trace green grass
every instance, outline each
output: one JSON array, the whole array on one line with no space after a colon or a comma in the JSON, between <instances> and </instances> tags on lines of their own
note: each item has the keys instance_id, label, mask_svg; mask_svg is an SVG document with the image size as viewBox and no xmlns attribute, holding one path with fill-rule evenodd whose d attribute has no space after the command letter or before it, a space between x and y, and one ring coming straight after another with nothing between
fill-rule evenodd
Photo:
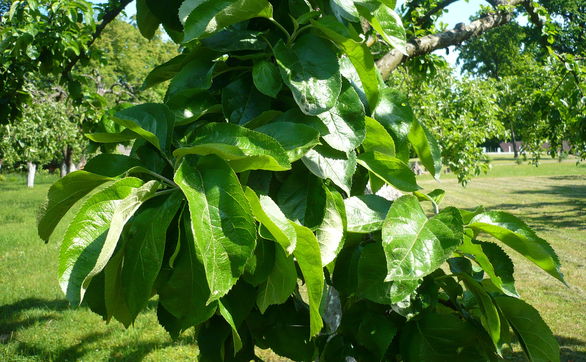
<instances>
[{"instance_id":1,"label":"green grass","mask_svg":"<svg viewBox=\"0 0 586 362\"><path fill-rule=\"evenodd\" d=\"M52 176L41 176L35 189L26 189L24 176L9 176L0 183L0 308L0 361L127 360L193 360L197 354L192 331L174 343L158 324L152 305L138 318L134 326L127 330L117 322L107 324L86 308L72 309L65 301L57 283L57 266L58 244L44 244L36 235L36 211L43 200L50 185L56 178ZM441 184L422 176L420 184L428 190L439 187L449 191L443 204L471 208L481 204L491 209L507 210L523 218L554 246L562 260L564 273L569 285L568 289L535 267L513 255L517 264L516 277L521 295L539 310L560 341L563 361L586 361L586 280L583 275L586 260L586 167L576 167L574 161L545 163L537 169L504 160L496 160L491 174L473 180L464 190L451 175L443 175ZM267 353L262 354L269 360L278 360ZM520 352L506 358L522 358Z\"/></svg>"}]
</instances>

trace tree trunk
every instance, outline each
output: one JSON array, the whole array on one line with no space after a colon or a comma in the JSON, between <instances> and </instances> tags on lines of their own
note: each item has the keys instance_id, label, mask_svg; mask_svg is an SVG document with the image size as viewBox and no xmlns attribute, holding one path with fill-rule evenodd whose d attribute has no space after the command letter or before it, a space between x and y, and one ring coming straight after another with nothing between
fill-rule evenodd
<instances>
[{"instance_id":1,"label":"tree trunk","mask_svg":"<svg viewBox=\"0 0 586 362\"><path fill-rule=\"evenodd\" d=\"M514 158L517 159L518 157L518 151L516 143L516 138L514 129L511 123L511 137L513 150L514 154Z\"/></svg>"},{"instance_id":2,"label":"tree trunk","mask_svg":"<svg viewBox=\"0 0 586 362\"><path fill-rule=\"evenodd\" d=\"M28 170L27 181L27 185L29 188L33 188L34 187L35 175L37 167L38 166L34 163L29 161L28 163L27 161Z\"/></svg>"},{"instance_id":3,"label":"tree trunk","mask_svg":"<svg viewBox=\"0 0 586 362\"><path fill-rule=\"evenodd\" d=\"M63 160L61 168L61 177L63 177L72 172L76 170L75 165L73 165L72 155L73 149L68 145L64 147L63 154Z\"/></svg>"}]
</instances>

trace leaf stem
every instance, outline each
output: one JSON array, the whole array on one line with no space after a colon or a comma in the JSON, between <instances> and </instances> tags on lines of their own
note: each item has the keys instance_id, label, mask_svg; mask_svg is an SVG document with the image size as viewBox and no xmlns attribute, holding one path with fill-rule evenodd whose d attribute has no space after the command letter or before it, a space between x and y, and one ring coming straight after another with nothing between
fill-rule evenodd
<instances>
[{"instance_id":1,"label":"leaf stem","mask_svg":"<svg viewBox=\"0 0 586 362\"><path fill-rule=\"evenodd\" d=\"M291 40L291 36L287 30L278 22L273 18L267 18L276 26L286 35L287 39L287 43L289 43Z\"/></svg>"}]
</instances>

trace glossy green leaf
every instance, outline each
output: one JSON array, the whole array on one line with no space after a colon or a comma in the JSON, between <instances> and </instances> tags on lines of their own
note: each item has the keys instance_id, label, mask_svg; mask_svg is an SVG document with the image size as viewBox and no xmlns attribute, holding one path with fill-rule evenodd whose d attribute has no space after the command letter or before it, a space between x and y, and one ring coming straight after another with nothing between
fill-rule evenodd
<instances>
[{"instance_id":1,"label":"glossy green leaf","mask_svg":"<svg viewBox=\"0 0 586 362\"><path fill-rule=\"evenodd\" d=\"M348 82L344 82L341 92L336 105L327 111L318 115L318 116L328 129L329 133L321 136L334 149L344 152L350 152L362 144L366 134L364 119L365 115L363 106L357 93Z\"/></svg>"},{"instance_id":2,"label":"glossy green leaf","mask_svg":"<svg viewBox=\"0 0 586 362\"><path fill-rule=\"evenodd\" d=\"M366 6L360 2L356 2L356 7L360 15L366 19L370 23L373 28L388 44L402 53L406 55L406 34L400 16L391 8L381 3L376 9L372 10L372 7Z\"/></svg>"},{"instance_id":3,"label":"glossy green leaf","mask_svg":"<svg viewBox=\"0 0 586 362\"><path fill-rule=\"evenodd\" d=\"M282 82L278 68L272 63L264 60L254 64L252 74L254 83L257 89L262 93L275 99L282 87Z\"/></svg>"},{"instance_id":4,"label":"glossy green leaf","mask_svg":"<svg viewBox=\"0 0 586 362\"><path fill-rule=\"evenodd\" d=\"M143 185L141 180L134 178L127 178L117 181L110 181L107 187L94 194L86 200L69 225L63 237L61 248L59 267L59 279L61 287L72 304L77 305L83 300L83 296L92 278L102 270L114 252L124 225L144 201L151 196L159 185L153 181Z\"/></svg>"},{"instance_id":5,"label":"glossy green leaf","mask_svg":"<svg viewBox=\"0 0 586 362\"><path fill-rule=\"evenodd\" d=\"M395 156L395 147L394 140L380 123L374 119L369 117L365 117L366 136L362 144L365 152L379 152L391 156Z\"/></svg>"},{"instance_id":6,"label":"glossy green leaf","mask_svg":"<svg viewBox=\"0 0 586 362\"><path fill-rule=\"evenodd\" d=\"M365 246L362 250L358 264L357 292L359 296L380 304L392 305L403 300L415 291L421 283L419 279L409 280L403 280L390 282L385 280L388 273L386 266L385 254L382 246L377 243L372 243Z\"/></svg>"},{"instance_id":7,"label":"glossy green leaf","mask_svg":"<svg viewBox=\"0 0 586 362\"><path fill-rule=\"evenodd\" d=\"M359 155L357 162L381 179L400 190L409 192L416 191L420 189L416 182L415 175L407 165L399 159L388 155L376 151L372 152L366 152Z\"/></svg>"},{"instance_id":8,"label":"glossy green leaf","mask_svg":"<svg viewBox=\"0 0 586 362\"><path fill-rule=\"evenodd\" d=\"M165 104L146 103L128 108L116 113L116 122L136 133L142 137L158 149L165 152L171 144L171 140L174 123L174 115Z\"/></svg>"},{"instance_id":9,"label":"glossy green leaf","mask_svg":"<svg viewBox=\"0 0 586 362\"><path fill-rule=\"evenodd\" d=\"M183 65L181 69L173 78L170 83L165 97L167 102L171 104L176 104L179 97L186 97L195 98L202 94L212 86L212 78L213 72L217 64L213 60L216 55L215 53L206 51L198 48L197 54L199 55Z\"/></svg>"},{"instance_id":10,"label":"glossy green leaf","mask_svg":"<svg viewBox=\"0 0 586 362\"><path fill-rule=\"evenodd\" d=\"M206 156L199 158L192 156L186 156L181 163L175 175L174 180L186 196L191 214L191 225L196 247L204 265L206 276L211 293L208 303L217 300L227 293L236 282L242 273L246 263L253 253L256 242L256 231L251 209L236 175L226 162L216 156Z\"/></svg>"},{"instance_id":11,"label":"glossy green leaf","mask_svg":"<svg viewBox=\"0 0 586 362\"><path fill-rule=\"evenodd\" d=\"M426 127L415 120L412 125L408 135L408 139L416 152L420 161L427 170L435 177L439 177L442 168L441 151L437 141Z\"/></svg>"},{"instance_id":12,"label":"glossy green leaf","mask_svg":"<svg viewBox=\"0 0 586 362\"><path fill-rule=\"evenodd\" d=\"M292 256L287 256L282 249L276 247L275 254L274 265L266 281L260 285L256 299L256 303L260 311L264 314L267 308L272 305L284 303L293 292L297 284L297 274L294 261Z\"/></svg>"},{"instance_id":13,"label":"glossy green leaf","mask_svg":"<svg viewBox=\"0 0 586 362\"><path fill-rule=\"evenodd\" d=\"M385 220L382 233L384 247L387 263L388 274L386 280L409 280L421 278L431 273L447 260L450 255L462 241L463 235L463 227L460 214L456 208L447 208L437 215L429 219L425 215L416 197L408 195L394 201Z\"/></svg>"},{"instance_id":14,"label":"glossy green leaf","mask_svg":"<svg viewBox=\"0 0 586 362\"><path fill-rule=\"evenodd\" d=\"M276 139L286 151L290 162L296 161L303 157L309 150L320 143L319 139L321 134L312 127L299 123L285 122L273 122L255 129L255 131L263 133Z\"/></svg>"},{"instance_id":15,"label":"glossy green leaf","mask_svg":"<svg viewBox=\"0 0 586 362\"><path fill-rule=\"evenodd\" d=\"M198 129L196 137L189 142L189 146L179 148L173 152L174 156L179 158L190 154L199 155L216 155L228 162L236 172L259 169L277 171L287 170L291 168L287 154L281 145L273 138L261 133L234 124L214 122Z\"/></svg>"},{"instance_id":16,"label":"glossy green leaf","mask_svg":"<svg viewBox=\"0 0 586 362\"><path fill-rule=\"evenodd\" d=\"M127 225L123 235L125 241L124 250L124 262L120 270L121 288L120 293L124 298L133 321L144 307L151 296L155 280L158 275L163 263L167 230L180 207L183 197L180 192L176 191L166 196L155 197L143 204L135 215Z\"/></svg>"},{"instance_id":17,"label":"glossy green leaf","mask_svg":"<svg viewBox=\"0 0 586 362\"><path fill-rule=\"evenodd\" d=\"M520 342L522 347L530 361L549 361L556 362L560 361L560 348L558 343L551 330L543 320L537 310L522 300L514 298L502 296L496 296L495 300L498 306L512 327Z\"/></svg>"},{"instance_id":18,"label":"glossy green leaf","mask_svg":"<svg viewBox=\"0 0 586 362\"><path fill-rule=\"evenodd\" d=\"M266 49L268 47L267 43L263 41L261 37L262 33L260 32L245 30L240 30L232 27L224 30L202 40L202 44L208 48L220 52L229 52L247 50L253 50L258 51Z\"/></svg>"},{"instance_id":19,"label":"glossy green leaf","mask_svg":"<svg viewBox=\"0 0 586 362\"><path fill-rule=\"evenodd\" d=\"M483 242L472 242L466 237L463 244L458 248L458 252L474 260L484 271L488 275L495 286L503 291L507 295L515 297L519 296L515 288L513 272L514 268L512 261L504 251L500 247L493 243Z\"/></svg>"},{"instance_id":20,"label":"glossy green leaf","mask_svg":"<svg viewBox=\"0 0 586 362\"><path fill-rule=\"evenodd\" d=\"M563 275L560 271L560 262L555 252L548 242L538 236L522 221L513 215L503 212L492 211L479 214L474 217L467 226L473 230L477 234L482 233L486 233L501 241L534 263L542 269L564 283Z\"/></svg>"},{"instance_id":21,"label":"glossy green leaf","mask_svg":"<svg viewBox=\"0 0 586 362\"><path fill-rule=\"evenodd\" d=\"M73 205L83 197L99 186L107 182L112 180L111 178L84 171L77 171L67 175L53 184L49 190L46 203L43 205L38 223L38 234L41 239L48 242L51 235L63 216L68 212Z\"/></svg>"},{"instance_id":22,"label":"glossy green leaf","mask_svg":"<svg viewBox=\"0 0 586 362\"><path fill-rule=\"evenodd\" d=\"M122 131L124 132L114 133L101 132L93 133L89 133L84 135L92 141L98 143L120 143L127 142L131 140L135 139L139 136L134 132L127 130Z\"/></svg>"},{"instance_id":23,"label":"glossy green leaf","mask_svg":"<svg viewBox=\"0 0 586 362\"><path fill-rule=\"evenodd\" d=\"M377 104L379 96L379 80L378 71L375 65L371 52L365 44L351 35L345 26L330 16L326 16L316 21L312 21L312 24L329 39L333 41L346 55L354 67L360 79L360 86L364 92L371 109Z\"/></svg>"},{"instance_id":24,"label":"glossy green leaf","mask_svg":"<svg viewBox=\"0 0 586 362\"><path fill-rule=\"evenodd\" d=\"M283 183L277 194L277 203L288 219L299 222L305 226L312 228L317 227L323 221L326 196L321 180L304 170L295 170Z\"/></svg>"},{"instance_id":25,"label":"glossy green leaf","mask_svg":"<svg viewBox=\"0 0 586 362\"><path fill-rule=\"evenodd\" d=\"M206 278L206 272L201 259L203 255L198 253L192 231L192 223L188 212L184 212L179 228L179 249L172 268L170 275L163 285L158 288L159 298L159 305L158 316L161 323L172 335L177 336L180 332L205 321L213 315L217 308L217 302L207 303L210 296L210 290Z\"/></svg>"},{"instance_id":26,"label":"glossy green leaf","mask_svg":"<svg viewBox=\"0 0 586 362\"><path fill-rule=\"evenodd\" d=\"M180 72L183 66L195 58L197 54L197 51L187 52L188 53L181 54L156 67L148 74L143 83L142 89L147 89L161 83L173 78L177 74Z\"/></svg>"},{"instance_id":27,"label":"glossy green leaf","mask_svg":"<svg viewBox=\"0 0 586 362\"><path fill-rule=\"evenodd\" d=\"M275 254L275 250L279 247L274 241L261 238L259 238L253 255L247 262L243 276L243 280L250 285L257 287L266 281L274 266Z\"/></svg>"},{"instance_id":28,"label":"glossy green leaf","mask_svg":"<svg viewBox=\"0 0 586 362\"><path fill-rule=\"evenodd\" d=\"M135 167L139 167L143 165L137 158L127 156L119 154L99 154L88 161L83 170L89 172L96 174L111 177L119 176L125 173Z\"/></svg>"},{"instance_id":29,"label":"glossy green leaf","mask_svg":"<svg viewBox=\"0 0 586 362\"><path fill-rule=\"evenodd\" d=\"M187 0L182 5L180 11L180 17L184 20L185 36L183 42L186 43L199 38L204 38L228 26L256 17L261 17L268 18L272 17L272 7L267 0ZM185 19L186 13L188 15Z\"/></svg>"},{"instance_id":30,"label":"glossy green leaf","mask_svg":"<svg viewBox=\"0 0 586 362\"><path fill-rule=\"evenodd\" d=\"M312 337L317 335L323 327L323 321L320 314L320 305L322 298L324 283L324 276L319 243L312 231L308 228L292 222L290 223L295 227L297 234L297 246L294 252L295 259L296 259L303 275L309 300L310 318L310 336Z\"/></svg>"},{"instance_id":31,"label":"glossy green leaf","mask_svg":"<svg viewBox=\"0 0 586 362\"><path fill-rule=\"evenodd\" d=\"M325 146L317 146L308 151L302 159L303 164L315 175L323 179L330 179L334 184L342 189L349 196L352 184L352 178L356 169L356 156L353 151L346 153L335 150Z\"/></svg>"},{"instance_id":32,"label":"glossy green leaf","mask_svg":"<svg viewBox=\"0 0 586 362\"><path fill-rule=\"evenodd\" d=\"M294 228L278 206L269 196L265 195L256 196L256 194L251 188L247 187L245 193L251 207L254 216L263 226L267 228L276 241L280 244L282 248L288 255L292 254L295 249L297 236Z\"/></svg>"},{"instance_id":33,"label":"glossy green leaf","mask_svg":"<svg viewBox=\"0 0 586 362\"><path fill-rule=\"evenodd\" d=\"M139 29L141 33L144 37L148 39L152 39L158 29L160 24L160 20L152 13L147 4L146 0L136 0L136 21Z\"/></svg>"},{"instance_id":34,"label":"glossy green leaf","mask_svg":"<svg viewBox=\"0 0 586 362\"><path fill-rule=\"evenodd\" d=\"M232 123L244 125L261 115L262 113L270 110L271 106L271 99L258 91L249 77L240 77L225 87L222 92L222 104L225 117Z\"/></svg>"},{"instance_id":35,"label":"glossy green leaf","mask_svg":"<svg viewBox=\"0 0 586 362\"><path fill-rule=\"evenodd\" d=\"M394 140L395 145L396 157L405 162L409 162L409 147L408 138L411 126L415 121L415 117L412 109L409 105L406 97L399 92L390 88L386 88L381 91L379 100L373 112L373 118L379 122L387 129Z\"/></svg>"},{"instance_id":36,"label":"glossy green leaf","mask_svg":"<svg viewBox=\"0 0 586 362\"><path fill-rule=\"evenodd\" d=\"M486 356L477 349L485 343L476 326L455 314L446 314L426 313L421 319L410 321L401 332L400 348L402 356L405 362L412 362L427 361L431 362L460 361L472 362L488 360L488 356Z\"/></svg>"},{"instance_id":37,"label":"glossy green leaf","mask_svg":"<svg viewBox=\"0 0 586 362\"><path fill-rule=\"evenodd\" d=\"M361 195L359 196L351 197L344 200L347 219L347 231L355 233L370 233L382 229L383 224L389 209L391 205L391 201L376 195Z\"/></svg>"},{"instance_id":38,"label":"glossy green leaf","mask_svg":"<svg viewBox=\"0 0 586 362\"><path fill-rule=\"evenodd\" d=\"M281 75L286 85L290 88L297 103L304 113L310 115L317 115L326 111L334 106L342 88L342 84L336 52L329 42L311 34L304 34L297 39L291 48L280 41L274 48L274 54L280 69Z\"/></svg>"},{"instance_id":39,"label":"glossy green leaf","mask_svg":"<svg viewBox=\"0 0 586 362\"><path fill-rule=\"evenodd\" d=\"M490 336L496 348L499 346L501 338L501 323L498 311L492 298L482 286L481 284L476 281L470 276L466 274L458 275L463 281L467 289L475 296L481 311L481 318L480 316L481 323Z\"/></svg>"},{"instance_id":40,"label":"glossy green leaf","mask_svg":"<svg viewBox=\"0 0 586 362\"><path fill-rule=\"evenodd\" d=\"M322 262L322 267L330 264L337 256L344 244L346 225L347 223L344 202L342 196L332 187L325 186L326 200L324 217L322 222L316 230L316 237L319 244Z\"/></svg>"}]
</instances>

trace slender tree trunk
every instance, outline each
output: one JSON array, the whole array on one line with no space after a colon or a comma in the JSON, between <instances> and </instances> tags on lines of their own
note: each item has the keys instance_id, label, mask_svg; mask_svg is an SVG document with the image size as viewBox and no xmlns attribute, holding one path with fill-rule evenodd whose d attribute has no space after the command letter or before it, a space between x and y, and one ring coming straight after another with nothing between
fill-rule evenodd
<instances>
[{"instance_id":1,"label":"slender tree trunk","mask_svg":"<svg viewBox=\"0 0 586 362\"><path fill-rule=\"evenodd\" d=\"M515 132L511 124L511 133L512 145L514 154L514 158L517 159L518 157L518 151L516 143L516 139Z\"/></svg>"},{"instance_id":2,"label":"slender tree trunk","mask_svg":"<svg viewBox=\"0 0 586 362\"><path fill-rule=\"evenodd\" d=\"M64 147L63 154L63 160L61 168L61 177L63 177L72 172L76 170L74 163L73 165L72 154L73 150L71 146L68 145Z\"/></svg>"},{"instance_id":3,"label":"slender tree trunk","mask_svg":"<svg viewBox=\"0 0 586 362\"><path fill-rule=\"evenodd\" d=\"M29 188L33 188L34 186L35 177L37 166L35 163L29 161L28 163L27 161L28 170L27 181L27 185Z\"/></svg>"}]
</instances>

